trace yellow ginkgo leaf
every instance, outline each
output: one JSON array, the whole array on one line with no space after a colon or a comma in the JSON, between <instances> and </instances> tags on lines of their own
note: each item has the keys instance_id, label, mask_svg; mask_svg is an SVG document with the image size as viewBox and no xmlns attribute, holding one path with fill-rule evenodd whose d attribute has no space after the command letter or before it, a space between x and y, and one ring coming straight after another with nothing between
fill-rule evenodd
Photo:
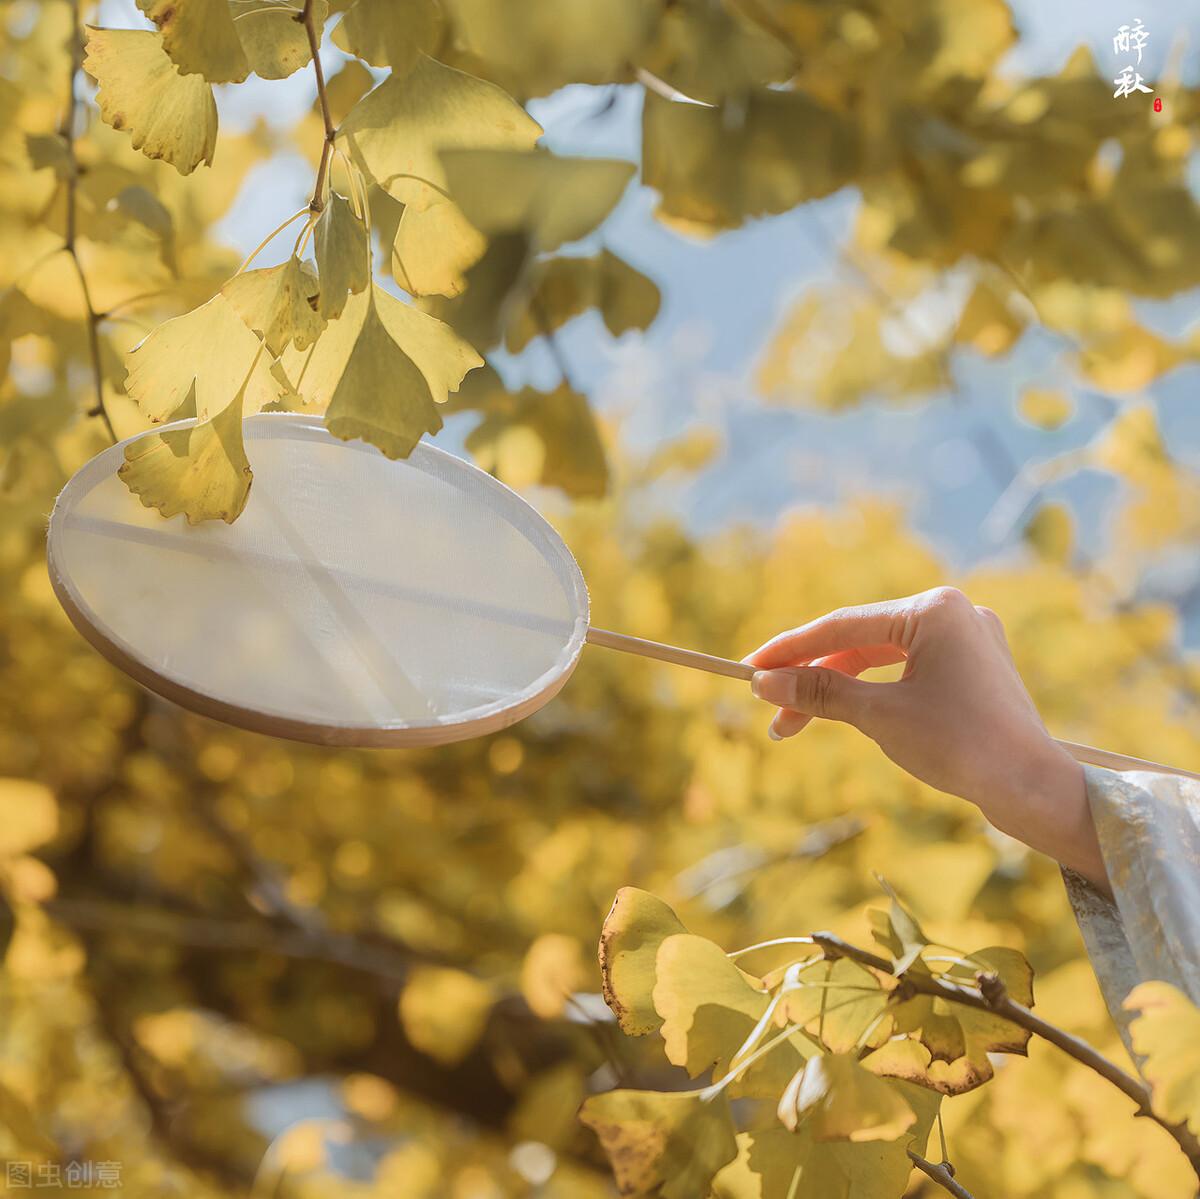
<instances>
[{"instance_id":1,"label":"yellow ginkgo leaf","mask_svg":"<svg viewBox=\"0 0 1200 1199\"><path fill-rule=\"evenodd\" d=\"M324 320L334 319L341 315L348 295L363 292L370 280L370 246L366 224L356 216L348 200L337 192L332 191L315 227L315 256L320 282L318 311Z\"/></svg>"},{"instance_id":2,"label":"yellow ginkgo leaf","mask_svg":"<svg viewBox=\"0 0 1200 1199\"><path fill-rule=\"evenodd\" d=\"M393 75L356 105L340 130L357 165L406 207L396 232L392 266L396 280L412 295L456 295L464 289L464 272L484 253L485 241L448 194L446 176L437 152L453 147L531 149L542 131L540 126L500 88L420 54L407 76Z\"/></svg>"},{"instance_id":3,"label":"yellow ginkgo leaf","mask_svg":"<svg viewBox=\"0 0 1200 1199\"><path fill-rule=\"evenodd\" d=\"M459 970L439 967L420 967L414 970L399 999L399 1015L406 1035L415 1047L442 1063L452 1065L462 1060L476 1043L484 1029L494 1000L492 992L486 983Z\"/></svg>"},{"instance_id":4,"label":"yellow ginkgo leaf","mask_svg":"<svg viewBox=\"0 0 1200 1199\"><path fill-rule=\"evenodd\" d=\"M204 305L158 326L126 355L126 390L150 420L159 422L170 418L188 398L195 385L195 415L203 419L225 410L233 394L241 394L247 415L276 400L282 387L271 374L269 360L259 354L262 344L220 292Z\"/></svg>"},{"instance_id":5,"label":"yellow ginkgo leaf","mask_svg":"<svg viewBox=\"0 0 1200 1199\"><path fill-rule=\"evenodd\" d=\"M713 1176L736 1156L737 1145L729 1107L723 1093L709 1100L699 1093L674 1094L620 1089L591 1097L585 1102L578 1118L595 1132L608 1156L621 1196L657 1195L665 1199L691 1199L708 1194Z\"/></svg>"},{"instance_id":6,"label":"yellow ginkgo leaf","mask_svg":"<svg viewBox=\"0 0 1200 1199\"><path fill-rule=\"evenodd\" d=\"M1134 1051L1144 1059L1141 1072L1151 1087L1154 1111L1171 1122L1188 1125L1194 1135L1200 1136L1200 1010L1180 990L1163 981L1148 981L1136 986L1123 1003L1125 1009L1140 1013L1130 1023L1129 1029Z\"/></svg>"},{"instance_id":7,"label":"yellow ginkgo leaf","mask_svg":"<svg viewBox=\"0 0 1200 1199\"><path fill-rule=\"evenodd\" d=\"M446 149L440 155L448 186L469 222L486 235L526 232L537 250L553 250L565 242L577 240L596 228L610 214L637 168L624 160L557 156L545 151L523 151L507 149Z\"/></svg>"},{"instance_id":8,"label":"yellow ginkgo leaf","mask_svg":"<svg viewBox=\"0 0 1200 1199\"><path fill-rule=\"evenodd\" d=\"M238 35L244 52L254 73L264 79L279 79L287 77L311 62L311 52L304 24L296 20L297 10L273 0L230 0ZM314 22L319 30L328 16L328 0L314 0Z\"/></svg>"},{"instance_id":9,"label":"yellow ginkgo leaf","mask_svg":"<svg viewBox=\"0 0 1200 1199\"><path fill-rule=\"evenodd\" d=\"M392 255L392 270L397 283L414 296L458 296L466 286L465 272L483 256L488 241L466 218L457 204L447 197L436 197L424 207L406 206L396 231Z\"/></svg>"},{"instance_id":10,"label":"yellow ginkgo leaf","mask_svg":"<svg viewBox=\"0 0 1200 1199\"><path fill-rule=\"evenodd\" d=\"M443 425L429 385L414 360L401 349L380 316L377 288L364 291L361 303L349 303L340 321L333 323L317 343L315 354L321 355L330 332L336 331L337 340L328 359L323 354L326 380L337 374L326 407L326 426L332 435L345 440L360 439L370 442L391 458L406 457L424 433L434 433ZM348 350L339 365L335 357L352 336Z\"/></svg>"},{"instance_id":11,"label":"yellow ginkgo leaf","mask_svg":"<svg viewBox=\"0 0 1200 1199\"><path fill-rule=\"evenodd\" d=\"M448 326L374 286L348 298L341 316L328 324L311 350L286 349L280 361L283 374L293 382L302 403L317 410L328 408L340 386L369 318L377 321L408 365L403 367L374 400L385 403L396 401L397 390L406 387L413 393L406 402L445 401L448 393L457 389L466 373L483 362L476 352ZM440 426L440 417L431 406L426 414L433 430Z\"/></svg>"},{"instance_id":12,"label":"yellow ginkgo leaf","mask_svg":"<svg viewBox=\"0 0 1200 1199\"><path fill-rule=\"evenodd\" d=\"M125 449L125 461L118 472L128 488L148 507L157 508L165 518L184 513L190 525L217 518L231 524L243 511L253 477L244 447L242 431L242 394L240 390L220 413L193 426L146 434L130 443Z\"/></svg>"},{"instance_id":13,"label":"yellow ginkgo leaf","mask_svg":"<svg viewBox=\"0 0 1200 1199\"><path fill-rule=\"evenodd\" d=\"M242 82L251 70L240 40L229 0L138 0L139 8L160 30L164 47L183 75L199 74L212 83Z\"/></svg>"},{"instance_id":14,"label":"yellow ginkgo leaf","mask_svg":"<svg viewBox=\"0 0 1200 1199\"><path fill-rule=\"evenodd\" d=\"M53 793L42 784L23 779L5 778L0 780L0 857L14 856L28 852L52 839L58 831L58 807Z\"/></svg>"},{"instance_id":15,"label":"yellow ginkgo leaf","mask_svg":"<svg viewBox=\"0 0 1200 1199\"><path fill-rule=\"evenodd\" d=\"M402 77L392 75L353 108L339 132L358 166L397 200L419 207L427 207L445 193L447 182L438 151L460 147L530 149L542 132L541 127L500 88L420 54L410 73Z\"/></svg>"},{"instance_id":16,"label":"yellow ginkgo leaf","mask_svg":"<svg viewBox=\"0 0 1200 1199\"><path fill-rule=\"evenodd\" d=\"M1040 428L1052 431L1060 427L1068 421L1073 414L1074 406L1071 397L1061 390L1048 388L1032 387L1022 391L1018 406L1020 414L1026 421Z\"/></svg>"},{"instance_id":17,"label":"yellow ginkgo leaf","mask_svg":"<svg viewBox=\"0 0 1200 1199\"><path fill-rule=\"evenodd\" d=\"M819 1055L810 1059L795 1074L780 1098L777 1114L785 1127L793 1131L803 1123L808 1123L814 1141L848 1140L853 1142L895 1140L916 1121L916 1114L895 1085L863 1068L852 1053Z\"/></svg>"},{"instance_id":18,"label":"yellow ginkgo leaf","mask_svg":"<svg viewBox=\"0 0 1200 1199\"><path fill-rule=\"evenodd\" d=\"M984 280L977 283L963 309L955 334L956 340L971 345L982 354L993 357L1008 351L1024 330L1024 321L1017 316L1008 305L1005 292L991 281Z\"/></svg>"},{"instance_id":19,"label":"yellow ginkgo leaf","mask_svg":"<svg viewBox=\"0 0 1200 1199\"><path fill-rule=\"evenodd\" d=\"M617 893L601 932L599 955L604 998L623 1031L630 1035L643 1035L657 1030L663 1022L653 1003L658 949L666 938L687 931L672 909L654 895L634 887L623 887Z\"/></svg>"},{"instance_id":20,"label":"yellow ginkgo leaf","mask_svg":"<svg viewBox=\"0 0 1200 1199\"><path fill-rule=\"evenodd\" d=\"M420 53L431 54L435 52L443 30L444 18L436 0L354 0L333 32L333 42L341 49L377 67L391 67L396 76L403 75L415 64Z\"/></svg>"},{"instance_id":21,"label":"yellow ginkgo leaf","mask_svg":"<svg viewBox=\"0 0 1200 1199\"><path fill-rule=\"evenodd\" d=\"M673 1064L685 1067L693 1078L712 1068L717 1079L728 1072L730 1062L768 1006L769 995L741 971L713 941L683 932L667 938L660 946L655 960L656 980L653 993L654 1007L662 1018L661 1032L667 1057Z\"/></svg>"},{"instance_id":22,"label":"yellow ginkgo leaf","mask_svg":"<svg viewBox=\"0 0 1200 1199\"><path fill-rule=\"evenodd\" d=\"M260 336L273 356L277 358L290 343L302 351L314 343L326 322L315 310L318 282L294 255L278 266L248 271L235 276L224 285L221 292L250 330Z\"/></svg>"},{"instance_id":23,"label":"yellow ginkgo leaf","mask_svg":"<svg viewBox=\"0 0 1200 1199\"><path fill-rule=\"evenodd\" d=\"M98 83L97 101L105 123L131 134L133 148L141 150L148 158L167 160L183 175L191 172L202 162L212 165L217 136L218 114L211 87L200 75L183 76L164 50L160 36L150 30L107 30L88 27L84 68Z\"/></svg>"}]
</instances>

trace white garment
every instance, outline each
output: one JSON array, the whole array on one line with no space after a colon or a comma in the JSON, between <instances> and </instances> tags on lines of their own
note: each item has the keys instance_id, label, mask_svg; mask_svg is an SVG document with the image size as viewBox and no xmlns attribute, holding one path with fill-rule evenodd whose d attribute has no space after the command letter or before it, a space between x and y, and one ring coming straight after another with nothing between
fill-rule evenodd
<instances>
[{"instance_id":1,"label":"white garment","mask_svg":"<svg viewBox=\"0 0 1200 1199\"><path fill-rule=\"evenodd\" d=\"M1088 797L1113 895L1111 900L1076 873L1063 869L1067 891L1110 1012L1127 1044L1130 1013L1121 1007L1125 998L1140 981L1159 980L1172 984L1200 1006L1200 783L1180 777L1146 772L1118 773L1086 766Z\"/></svg>"}]
</instances>

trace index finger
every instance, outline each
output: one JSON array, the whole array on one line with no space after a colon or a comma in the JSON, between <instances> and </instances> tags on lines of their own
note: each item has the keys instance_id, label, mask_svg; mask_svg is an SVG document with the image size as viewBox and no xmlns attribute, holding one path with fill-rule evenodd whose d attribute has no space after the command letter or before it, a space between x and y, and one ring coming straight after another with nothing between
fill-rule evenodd
<instances>
[{"instance_id":1,"label":"index finger","mask_svg":"<svg viewBox=\"0 0 1200 1199\"><path fill-rule=\"evenodd\" d=\"M879 603L839 609L799 627L777 635L746 657L744 661L759 669L771 669L798 664L845 650L871 646L893 645L903 649L909 600L892 600Z\"/></svg>"}]
</instances>

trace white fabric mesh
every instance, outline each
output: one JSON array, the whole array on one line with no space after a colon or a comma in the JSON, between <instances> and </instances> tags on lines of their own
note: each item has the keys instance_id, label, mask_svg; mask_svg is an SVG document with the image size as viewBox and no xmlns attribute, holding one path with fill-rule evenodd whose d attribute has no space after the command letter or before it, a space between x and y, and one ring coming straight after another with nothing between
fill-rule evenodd
<instances>
[{"instance_id":1,"label":"white fabric mesh","mask_svg":"<svg viewBox=\"0 0 1200 1199\"><path fill-rule=\"evenodd\" d=\"M235 708L334 729L437 729L482 720L539 696L573 668L587 629L588 602L582 575L562 540L528 504L475 466L421 443L405 461L390 461L364 443L336 441L312 418L264 414L247 420L244 434L255 477L244 513L232 526L213 521L194 527L144 508L115 475L124 451L116 446L93 459L66 485L50 521L50 563L55 582L102 640L166 680Z\"/></svg>"}]
</instances>

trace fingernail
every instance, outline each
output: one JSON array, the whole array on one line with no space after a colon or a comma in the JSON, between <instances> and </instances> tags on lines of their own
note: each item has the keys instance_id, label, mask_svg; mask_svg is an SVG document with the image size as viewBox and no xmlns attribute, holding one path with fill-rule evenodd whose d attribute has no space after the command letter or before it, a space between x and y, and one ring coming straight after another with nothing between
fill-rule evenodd
<instances>
[{"instance_id":1,"label":"fingernail","mask_svg":"<svg viewBox=\"0 0 1200 1199\"><path fill-rule=\"evenodd\" d=\"M773 741L780 741L783 739L781 735L772 724L768 729L768 737Z\"/></svg>"},{"instance_id":2,"label":"fingernail","mask_svg":"<svg viewBox=\"0 0 1200 1199\"><path fill-rule=\"evenodd\" d=\"M754 674L751 681L752 692L757 697L782 707L794 703L796 696L796 677L793 672L782 670L759 671Z\"/></svg>"}]
</instances>

